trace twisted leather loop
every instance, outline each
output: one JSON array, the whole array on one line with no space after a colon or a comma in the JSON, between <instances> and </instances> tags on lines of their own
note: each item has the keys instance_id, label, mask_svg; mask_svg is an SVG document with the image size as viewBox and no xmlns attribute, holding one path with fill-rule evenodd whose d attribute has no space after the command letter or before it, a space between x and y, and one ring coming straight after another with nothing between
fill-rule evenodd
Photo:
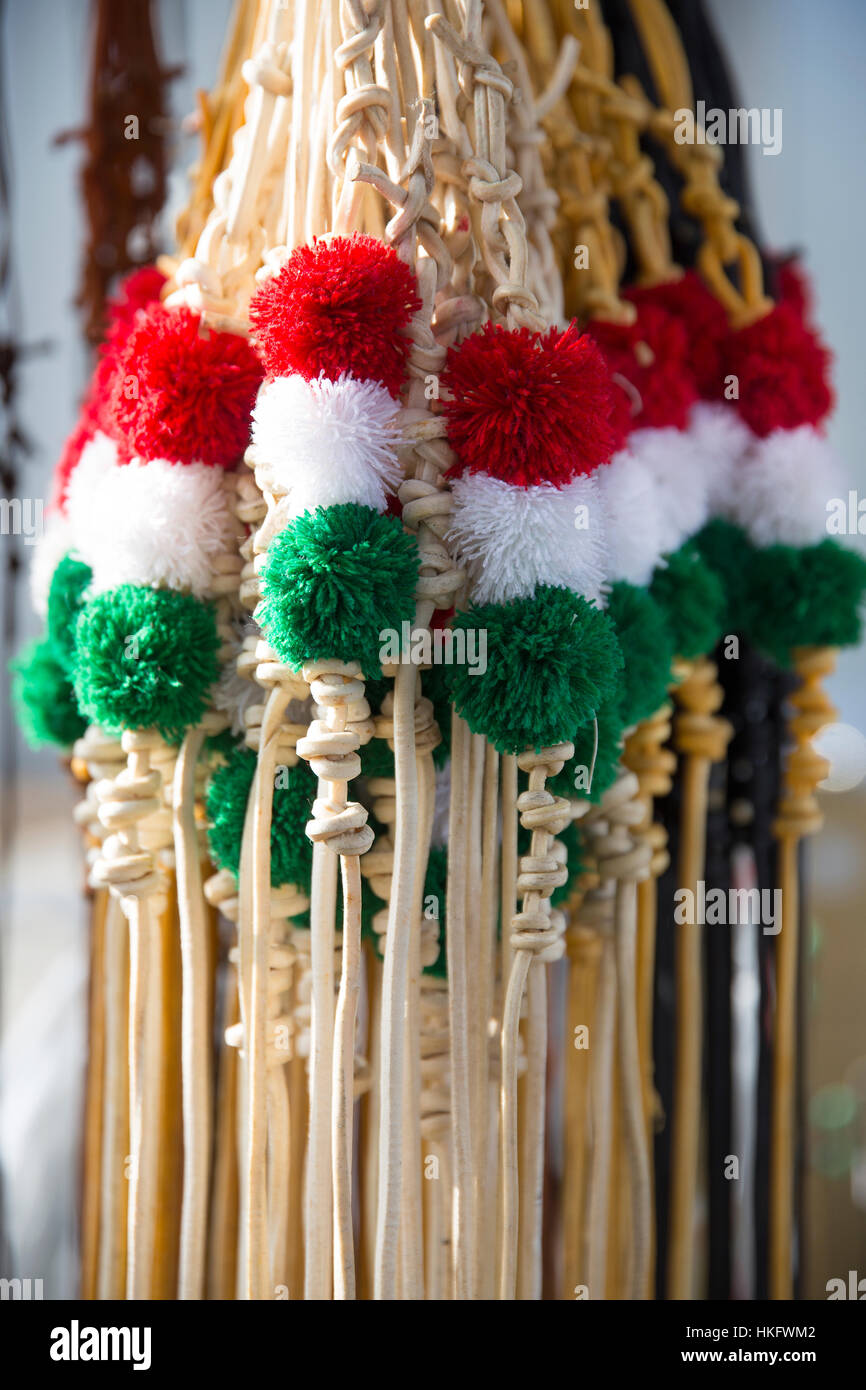
<instances>
[{"instance_id":1,"label":"twisted leather loop","mask_svg":"<svg viewBox=\"0 0 866 1390\"><path fill-rule=\"evenodd\" d=\"M788 698L795 712L788 722L796 744L789 754L784 773L782 793L773 827L775 836L797 838L817 833L823 825L823 815L814 793L817 786L827 775L830 765L812 746L811 740L824 726L835 718L836 711L823 688L823 681L835 668L836 652L827 648L803 648L794 653L794 667L800 678L800 685Z\"/></svg>"},{"instance_id":2,"label":"twisted leather loop","mask_svg":"<svg viewBox=\"0 0 866 1390\"><path fill-rule=\"evenodd\" d=\"M130 761L112 781L105 780L97 786L98 819L108 833L92 871L93 884L109 887L121 900L132 898L140 900L162 896L165 884L156 866L155 851L171 844L171 816L164 806L161 794L163 779L160 771L150 766L153 755L165 747L161 737L155 730L125 731L120 744ZM141 833L147 825L151 832L150 844L143 844ZM157 902L153 905L159 910L162 903Z\"/></svg>"},{"instance_id":3,"label":"twisted leather loop","mask_svg":"<svg viewBox=\"0 0 866 1390\"><path fill-rule=\"evenodd\" d=\"M599 878L603 881L644 881L650 876L651 860L651 846L642 836L638 841L631 832L643 821L645 812L641 797L638 779L634 773L620 766L615 783L606 791L597 808L584 819L584 825L592 828L592 851Z\"/></svg>"},{"instance_id":4,"label":"twisted leather loop","mask_svg":"<svg viewBox=\"0 0 866 1390\"><path fill-rule=\"evenodd\" d=\"M564 952L565 919L563 914L550 908L549 898L555 888L564 885L568 877L555 836L573 819L570 802L545 790L546 777L556 775L573 755L573 744L564 743L537 750L528 750L517 756L518 766L529 775L529 787L516 799L521 825L532 833L530 852L520 858L516 890L523 896L522 909L512 917L510 939L513 950L529 952L539 964L559 960Z\"/></svg>"},{"instance_id":5,"label":"twisted leather loop","mask_svg":"<svg viewBox=\"0 0 866 1390\"><path fill-rule=\"evenodd\" d=\"M717 762L724 758L733 730L729 722L717 716L717 711L722 705L724 693L717 680L716 666L709 659L701 658L692 662L677 662L676 673L684 677L672 690L679 709L674 724L677 747L684 754Z\"/></svg>"}]
</instances>

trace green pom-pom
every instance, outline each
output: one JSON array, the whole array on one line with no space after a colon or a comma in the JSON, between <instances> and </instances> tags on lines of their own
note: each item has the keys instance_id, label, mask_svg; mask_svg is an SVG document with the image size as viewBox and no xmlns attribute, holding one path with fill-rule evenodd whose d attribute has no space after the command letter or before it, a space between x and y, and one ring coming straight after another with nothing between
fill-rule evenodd
<instances>
[{"instance_id":1,"label":"green pom-pom","mask_svg":"<svg viewBox=\"0 0 866 1390\"><path fill-rule=\"evenodd\" d=\"M429 670L423 671L421 677L422 694L432 701L434 713L441 735L441 741L433 751L432 757L436 768L442 769L450 757L452 716L449 683L444 665L435 665Z\"/></svg>"},{"instance_id":2,"label":"green pom-pom","mask_svg":"<svg viewBox=\"0 0 866 1390\"><path fill-rule=\"evenodd\" d=\"M595 742L595 729L592 721L582 726L572 738L575 750L574 756L555 777L548 779L546 785L553 794L571 798L585 798L595 805L616 779L622 747L622 734L625 726L620 712L618 700L614 698L600 707L596 717L598 728L598 744L593 768L593 754ZM593 774L589 782L590 769Z\"/></svg>"},{"instance_id":3,"label":"green pom-pom","mask_svg":"<svg viewBox=\"0 0 866 1390\"><path fill-rule=\"evenodd\" d=\"M31 642L9 666L14 675L13 694L18 722L28 743L36 748L52 744L64 748L70 748L86 729L86 721L80 714L72 685L63 661L50 640L43 638Z\"/></svg>"},{"instance_id":4,"label":"green pom-pom","mask_svg":"<svg viewBox=\"0 0 866 1390\"><path fill-rule=\"evenodd\" d=\"M652 596L665 612L674 641L676 655L687 660L704 655L713 649L722 631L725 612L725 596L721 580L703 559L693 543L688 542L677 551L666 557L667 564L656 569L650 587Z\"/></svg>"},{"instance_id":5,"label":"green pom-pom","mask_svg":"<svg viewBox=\"0 0 866 1390\"><path fill-rule=\"evenodd\" d=\"M705 562L720 580L724 598L721 631L724 635L744 632L748 617L748 598L750 586L750 570L755 548L742 528L728 521L717 519L708 523L692 540Z\"/></svg>"},{"instance_id":6,"label":"green pom-pom","mask_svg":"<svg viewBox=\"0 0 866 1390\"><path fill-rule=\"evenodd\" d=\"M752 642L783 666L789 666L794 648L808 646L840 647L856 644L861 636L861 607L866 587L866 559L829 538L815 546L800 549L786 546L774 546L755 552L750 569L751 600L746 631Z\"/></svg>"},{"instance_id":7,"label":"green pom-pom","mask_svg":"<svg viewBox=\"0 0 866 1390\"><path fill-rule=\"evenodd\" d=\"M665 702L674 655L673 636L664 611L648 591L624 582L613 584L609 599L607 611L614 624L624 663L624 668L617 697L624 727L629 727L652 715Z\"/></svg>"},{"instance_id":8,"label":"green pom-pom","mask_svg":"<svg viewBox=\"0 0 866 1390\"><path fill-rule=\"evenodd\" d=\"M229 728L222 730L218 733L207 736L204 741L204 754L211 757L217 762L228 760L238 747L242 745L238 736Z\"/></svg>"},{"instance_id":9,"label":"green pom-pom","mask_svg":"<svg viewBox=\"0 0 866 1390\"><path fill-rule=\"evenodd\" d=\"M92 571L87 564L68 554L58 563L51 580L47 602L47 635L61 658L70 664L73 658L75 646L75 625L84 602L84 594L92 578Z\"/></svg>"},{"instance_id":10,"label":"green pom-pom","mask_svg":"<svg viewBox=\"0 0 866 1390\"><path fill-rule=\"evenodd\" d=\"M438 917L439 937L439 953L436 960L432 965L424 967L425 973L442 978L447 977L446 938L446 897L447 875L447 849L441 846L435 846L430 849L424 885L423 909L426 913L429 898L435 898Z\"/></svg>"},{"instance_id":11,"label":"green pom-pom","mask_svg":"<svg viewBox=\"0 0 866 1390\"><path fill-rule=\"evenodd\" d=\"M242 837L248 798L256 766L256 756L253 750L241 747L235 749L224 764L215 770L210 780L206 801L209 824L208 838L212 860L219 868L228 869L237 877L240 859Z\"/></svg>"},{"instance_id":12,"label":"green pom-pom","mask_svg":"<svg viewBox=\"0 0 866 1390\"><path fill-rule=\"evenodd\" d=\"M368 778L393 778L395 774L394 754L387 741L379 738L373 738L363 748L361 752L362 766L362 775Z\"/></svg>"},{"instance_id":13,"label":"green pom-pom","mask_svg":"<svg viewBox=\"0 0 866 1390\"><path fill-rule=\"evenodd\" d=\"M261 576L263 599L257 614L262 629L282 661L298 670L305 662L326 658L360 662L365 676L380 677L381 630L388 628L400 634L402 623L414 618L414 594L419 568L417 541L403 530L398 518L377 514L373 508L350 503L321 508L295 518L271 544Z\"/></svg>"},{"instance_id":14,"label":"green pom-pom","mask_svg":"<svg viewBox=\"0 0 866 1390\"><path fill-rule=\"evenodd\" d=\"M208 691L220 675L216 654L219 646L214 609L193 597L171 591L125 585L96 596L83 609L77 621L74 683L80 707L98 725L111 734L126 729L156 728L169 741L179 741L186 729L199 721L206 709Z\"/></svg>"},{"instance_id":15,"label":"green pom-pom","mask_svg":"<svg viewBox=\"0 0 866 1390\"><path fill-rule=\"evenodd\" d=\"M610 617L590 603L566 589L540 585L531 598L516 598L507 603L476 606L456 616L454 626L486 631L488 665L484 675L474 674L469 666L448 667L453 702L474 733L484 734L500 753L515 753L569 740L603 702L614 695L623 661Z\"/></svg>"},{"instance_id":16,"label":"green pom-pom","mask_svg":"<svg viewBox=\"0 0 866 1390\"><path fill-rule=\"evenodd\" d=\"M305 826L312 813L312 806L316 793L316 779L303 762L290 768L280 767L274 785L271 836L271 886L295 885L305 890L309 887L312 864L312 843L305 833ZM208 834L212 857L219 867L228 869L237 877L248 800L255 773L257 760L255 752L245 747L237 747L224 765L217 769L212 776L207 794Z\"/></svg>"}]
</instances>

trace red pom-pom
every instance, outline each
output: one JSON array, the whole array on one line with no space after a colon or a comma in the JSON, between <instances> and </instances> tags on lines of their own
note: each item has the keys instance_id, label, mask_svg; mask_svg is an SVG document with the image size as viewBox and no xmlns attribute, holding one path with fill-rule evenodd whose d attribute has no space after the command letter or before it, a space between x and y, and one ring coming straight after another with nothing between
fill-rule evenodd
<instances>
[{"instance_id":1,"label":"red pom-pom","mask_svg":"<svg viewBox=\"0 0 866 1390\"><path fill-rule=\"evenodd\" d=\"M96 427L91 414L85 404L74 428L65 441L61 454L54 471L52 495L50 505L51 510L58 509L65 512L69 481L80 459L83 449L93 437Z\"/></svg>"},{"instance_id":2,"label":"red pom-pom","mask_svg":"<svg viewBox=\"0 0 866 1390\"><path fill-rule=\"evenodd\" d=\"M635 395L621 388L621 383L612 379L612 405L610 419L614 440L612 455L620 451L626 444L632 429L638 427L639 421L637 415L639 402Z\"/></svg>"},{"instance_id":3,"label":"red pom-pom","mask_svg":"<svg viewBox=\"0 0 866 1390\"><path fill-rule=\"evenodd\" d=\"M167 279L156 266L145 266L131 273L121 280L107 303L108 328L107 337L116 343L125 339L135 322L136 314L159 300Z\"/></svg>"},{"instance_id":4,"label":"red pom-pom","mask_svg":"<svg viewBox=\"0 0 866 1390\"><path fill-rule=\"evenodd\" d=\"M623 378L633 389L632 393L620 384L620 391L629 398L632 428L686 428L691 407L698 395L688 364L688 336L682 323L660 306L647 303L641 306L635 323L631 325L597 321L589 325L589 331L600 347L612 374ZM639 409L633 410L638 401L631 399L635 391L639 400Z\"/></svg>"},{"instance_id":5,"label":"red pom-pom","mask_svg":"<svg viewBox=\"0 0 866 1390\"><path fill-rule=\"evenodd\" d=\"M123 381L121 360L126 334L115 339L110 337L101 347L83 409L90 419L94 430L98 429L111 437L116 437L114 418L115 396L119 381Z\"/></svg>"},{"instance_id":6,"label":"red pom-pom","mask_svg":"<svg viewBox=\"0 0 866 1390\"><path fill-rule=\"evenodd\" d=\"M740 415L756 435L763 438L778 429L791 430L803 425L818 425L832 409L834 397L829 381L830 354L816 333L806 326L795 309L783 302L753 324L730 334L726 346L724 373L737 376L739 393L738 406Z\"/></svg>"},{"instance_id":7,"label":"red pom-pom","mask_svg":"<svg viewBox=\"0 0 866 1390\"><path fill-rule=\"evenodd\" d=\"M167 278L155 267L149 266L133 272L122 280L107 304L108 326L105 340L100 347L94 372L82 410L91 417L93 428L109 435L114 434L113 419L114 390L122 351L139 313L157 301Z\"/></svg>"},{"instance_id":8,"label":"red pom-pom","mask_svg":"<svg viewBox=\"0 0 866 1390\"><path fill-rule=\"evenodd\" d=\"M813 296L811 283L802 264L794 258L777 263L775 296L778 301L787 304L803 322L809 324L812 318L813 306Z\"/></svg>"},{"instance_id":9,"label":"red pom-pom","mask_svg":"<svg viewBox=\"0 0 866 1390\"><path fill-rule=\"evenodd\" d=\"M231 467L249 442L251 412L262 377L261 365L246 340L228 332L200 332L200 317L187 308L167 308L160 304L139 313L117 360L111 387L112 429L128 453L146 460L164 458L182 464L196 462L225 467Z\"/></svg>"},{"instance_id":10,"label":"red pom-pom","mask_svg":"<svg viewBox=\"0 0 866 1390\"><path fill-rule=\"evenodd\" d=\"M443 400L449 439L458 459L450 472L479 471L521 487L548 482L561 485L609 460L618 442L613 417L613 387L603 359L595 344L573 324L561 335L556 328L541 336L526 329L512 331L489 323L451 351L441 381L451 398Z\"/></svg>"},{"instance_id":11,"label":"red pom-pom","mask_svg":"<svg viewBox=\"0 0 866 1390\"><path fill-rule=\"evenodd\" d=\"M54 472L52 506L64 511L69 480L79 460L83 449L98 430L113 436L113 406L118 375L120 354L139 312L158 300L167 278L155 266L147 266L133 272L122 280L107 303L108 328L105 342L100 347L94 372L75 427L67 439ZM130 456L121 445L120 454Z\"/></svg>"},{"instance_id":12,"label":"red pom-pom","mask_svg":"<svg viewBox=\"0 0 866 1390\"><path fill-rule=\"evenodd\" d=\"M727 317L723 307L695 271L689 270L678 279L650 287L633 287L624 291L624 297L634 303L642 315L649 306L659 308L678 319L687 334L687 367L700 396L705 399L718 400L721 394L723 345L728 333Z\"/></svg>"},{"instance_id":13,"label":"red pom-pom","mask_svg":"<svg viewBox=\"0 0 866 1390\"><path fill-rule=\"evenodd\" d=\"M403 332L421 305L412 271L393 250L369 235L352 235L297 247L280 272L257 289L249 307L255 345L270 377L296 373L309 380L322 374L331 381L348 372L358 379L380 381L395 398L404 380L409 341Z\"/></svg>"}]
</instances>

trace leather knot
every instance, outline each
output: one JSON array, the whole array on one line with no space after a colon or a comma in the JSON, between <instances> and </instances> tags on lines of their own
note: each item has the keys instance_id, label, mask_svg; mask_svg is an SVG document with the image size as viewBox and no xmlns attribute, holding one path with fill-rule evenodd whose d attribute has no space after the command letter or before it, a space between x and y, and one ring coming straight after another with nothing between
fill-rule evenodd
<instances>
[{"instance_id":1,"label":"leather knot","mask_svg":"<svg viewBox=\"0 0 866 1390\"><path fill-rule=\"evenodd\" d=\"M510 941L513 949L531 952L538 963L551 963L561 958L564 952L565 916L555 909L548 912L537 910L517 913L512 919Z\"/></svg>"}]
</instances>

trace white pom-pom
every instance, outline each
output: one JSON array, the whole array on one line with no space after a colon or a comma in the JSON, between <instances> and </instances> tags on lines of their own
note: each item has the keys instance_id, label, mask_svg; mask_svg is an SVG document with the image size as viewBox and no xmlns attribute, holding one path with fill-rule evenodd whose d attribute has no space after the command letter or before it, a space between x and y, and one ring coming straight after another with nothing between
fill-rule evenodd
<instances>
[{"instance_id":1,"label":"white pom-pom","mask_svg":"<svg viewBox=\"0 0 866 1390\"><path fill-rule=\"evenodd\" d=\"M309 382L295 374L268 382L260 389L254 410L252 436L256 454L271 480L288 493L289 513L294 516L317 507L352 502L384 511L388 494L396 492L402 476L397 454L399 435L396 425L398 406L384 386L374 381L360 381L345 373L334 382L321 377Z\"/></svg>"},{"instance_id":2,"label":"white pom-pom","mask_svg":"<svg viewBox=\"0 0 866 1390\"><path fill-rule=\"evenodd\" d=\"M44 619L47 613L47 600L53 574L61 559L74 548L72 529L68 518L57 510L46 515L43 531L33 550L29 572L29 587L32 605L37 614Z\"/></svg>"},{"instance_id":3,"label":"white pom-pom","mask_svg":"<svg viewBox=\"0 0 866 1390\"><path fill-rule=\"evenodd\" d=\"M753 439L752 433L732 404L722 403L698 402L692 409L687 435L693 441L696 458L706 478L709 516L726 515L734 484L734 476L740 460L748 449Z\"/></svg>"},{"instance_id":4,"label":"white pom-pom","mask_svg":"<svg viewBox=\"0 0 866 1390\"><path fill-rule=\"evenodd\" d=\"M105 482L118 468L116 443L101 432L97 432L84 447L67 484L66 513L77 550L86 561L90 563L88 556L97 523L94 510Z\"/></svg>"},{"instance_id":5,"label":"white pom-pom","mask_svg":"<svg viewBox=\"0 0 866 1390\"><path fill-rule=\"evenodd\" d=\"M597 470L598 485L604 506L609 557L608 577L613 583L621 580L639 586L647 586L661 555L661 525L656 484L645 463L626 448L615 455L610 464Z\"/></svg>"},{"instance_id":6,"label":"white pom-pom","mask_svg":"<svg viewBox=\"0 0 866 1390\"><path fill-rule=\"evenodd\" d=\"M756 439L736 470L728 508L729 517L744 528L753 542L759 546L782 544L800 547L817 543L827 537L827 503L833 498L846 496L846 485L838 458L826 440L813 427L805 425L793 430L776 430L764 439Z\"/></svg>"},{"instance_id":7,"label":"white pom-pom","mask_svg":"<svg viewBox=\"0 0 866 1390\"><path fill-rule=\"evenodd\" d=\"M686 431L665 428L635 431L629 438L628 449L647 468L656 485L659 528L659 542L662 553L672 553L703 526L708 517L708 487L706 474L696 456L694 442Z\"/></svg>"},{"instance_id":8,"label":"white pom-pom","mask_svg":"<svg viewBox=\"0 0 866 1390\"><path fill-rule=\"evenodd\" d=\"M103 592L125 583L190 591L198 597L207 596L212 585L214 560L233 546L233 526L221 470L201 464L181 465L164 460L136 461L116 466L102 477L90 500L90 512L86 528L80 524L76 529L77 550L93 570L93 593Z\"/></svg>"},{"instance_id":9,"label":"white pom-pom","mask_svg":"<svg viewBox=\"0 0 866 1390\"><path fill-rule=\"evenodd\" d=\"M451 486L454 506L448 533L461 564L466 566L473 581L472 597L478 603L507 601L512 598L531 595L538 584L566 587L590 599L598 599L608 566L604 510L595 477L580 477L561 490L548 483L522 488L484 474L466 473Z\"/></svg>"}]
</instances>

